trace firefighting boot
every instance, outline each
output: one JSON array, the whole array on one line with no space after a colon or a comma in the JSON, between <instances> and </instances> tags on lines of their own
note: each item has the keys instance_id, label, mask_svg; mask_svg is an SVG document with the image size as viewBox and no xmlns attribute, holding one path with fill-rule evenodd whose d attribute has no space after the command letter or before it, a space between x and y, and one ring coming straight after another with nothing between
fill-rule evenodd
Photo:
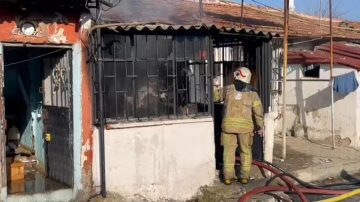
<instances>
[{"instance_id":1,"label":"firefighting boot","mask_svg":"<svg viewBox=\"0 0 360 202\"><path fill-rule=\"evenodd\" d=\"M238 181L242 184L248 184L250 180L247 178L242 178Z\"/></svg>"},{"instance_id":2,"label":"firefighting boot","mask_svg":"<svg viewBox=\"0 0 360 202\"><path fill-rule=\"evenodd\" d=\"M224 182L225 185L230 185L234 182L238 181L238 179L239 178L235 177L231 179L225 179Z\"/></svg>"}]
</instances>

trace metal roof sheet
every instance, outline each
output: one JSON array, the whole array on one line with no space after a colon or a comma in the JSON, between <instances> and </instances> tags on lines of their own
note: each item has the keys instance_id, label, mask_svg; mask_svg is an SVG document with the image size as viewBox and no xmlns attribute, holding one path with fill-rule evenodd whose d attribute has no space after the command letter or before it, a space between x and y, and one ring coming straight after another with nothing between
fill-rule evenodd
<instances>
[{"instance_id":1,"label":"metal roof sheet","mask_svg":"<svg viewBox=\"0 0 360 202\"><path fill-rule=\"evenodd\" d=\"M198 3L184 0L123 0L115 7L106 11L102 11L100 17L96 16L103 23L128 23L130 24L139 23L139 25L119 26L121 29L126 30L134 29L139 31L144 29L153 30L159 29L166 30L172 30L185 29L185 30L206 28L207 29L216 29L228 32L240 32L268 36L281 36L283 33L283 12L280 10L250 5L244 5L242 17L241 16L241 5L234 3L225 2L217 3L208 3L204 4L204 16L200 19ZM319 20L318 17L304 15L299 13L292 12L290 15L289 26L290 27L289 34L293 37L308 37L312 38L319 37L329 37L329 23L328 19ZM335 19L333 23L333 33L335 38L360 39L360 23L340 20Z\"/></svg>"},{"instance_id":2,"label":"metal roof sheet","mask_svg":"<svg viewBox=\"0 0 360 202\"><path fill-rule=\"evenodd\" d=\"M314 51L290 51L288 55L288 60L289 64L325 64L330 63L330 45L331 44L327 43L316 47ZM360 70L360 45L343 42L334 42L333 49L334 47L334 63L350 67L355 69Z\"/></svg>"}]
</instances>

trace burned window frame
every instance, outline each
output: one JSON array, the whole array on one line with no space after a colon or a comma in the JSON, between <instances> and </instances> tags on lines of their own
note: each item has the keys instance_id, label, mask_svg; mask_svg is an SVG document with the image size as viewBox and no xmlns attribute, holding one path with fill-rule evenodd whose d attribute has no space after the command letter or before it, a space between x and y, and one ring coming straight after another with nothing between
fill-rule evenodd
<instances>
[{"instance_id":1,"label":"burned window frame","mask_svg":"<svg viewBox=\"0 0 360 202\"><path fill-rule=\"evenodd\" d=\"M122 32L118 33L107 31L101 31L101 37L96 36L92 36L93 52L92 72L93 86L93 102L94 122L98 124L99 110L99 96L98 67L102 66L103 101L103 105L104 116L106 123L115 123L183 119L203 117L211 116L212 112L212 72L211 51L211 39L208 34L194 31L182 32ZM139 108L139 92L144 92L145 102L140 102L146 106ZM139 90L140 79L142 77L145 81L145 90ZM149 88L149 81L154 80L154 88ZM117 70L121 71L122 68L124 77L117 75ZM157 88L160 84L160 79L163 87L166 82L166 88ZM151 104L149 100L153 98L155 100ZM113 83L112 88L109 88L109 83ZM151 70L155 70L155 74L151 74ZM138 71L142 66L144 71ZM113 37L108 41L106 37ZM123 82L119 87L119 81ZM112 71L112 75L109 75L110 70ZM153 43L151 46L147 43ZM148 89L157 89L152 91ZM142 113L138 111L143 109ZM127 93L131 93L130 97ZM197 72L200 74L193 74Z\"/></svg>"}]
</instances>

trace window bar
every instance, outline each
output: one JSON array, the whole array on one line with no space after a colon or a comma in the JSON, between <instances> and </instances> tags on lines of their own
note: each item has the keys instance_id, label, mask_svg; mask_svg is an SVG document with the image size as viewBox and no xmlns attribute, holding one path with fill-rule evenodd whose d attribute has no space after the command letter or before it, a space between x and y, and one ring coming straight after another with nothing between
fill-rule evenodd
<instances>
[{"instance_id":1,"label":"window bar","mask_svg":"<svg viewBox=\"0 0 360 202\"><path fill-rule=\"evenodd\" d=\"M155 37L155 43L156 41L155 47L156 45L156 57L155 62L156 68L154 68L158 70L157 73L158 77L157 75L157 90L156 88L157 93L157 97L156 101L157 103L157 107L156 114L157 118L160 118L161 117L160 112L161 108L160 97L160 91L161 91L159 83L160 83L159 69L158 62L159 58L158 54L159 50L158 43L159 37L157 34ZM149 105L148 107L150 107Z\"/></svg>"},{"instance_id":2,"label":"window bar","mask_svg":"<svg viewBox=\"0 0 360 202\"><path fill-rule=\"evenodd\" d=\"M169 94L168 96L169 92L169 68L170 62L167 60L170 58L166 57L166 64L165 62L166 66L166 109L165 107L166 114L169 120L170 117L169 110L168 106L169 108ZM166 35L166 39L168 39L167 37ZM166 40L167 42L168 44L168 40ZM173 47L170 48L173 49ZM174 52L173 54L175 54Z\"/></svg>"},{"instance_id":3,"label":"window bar","mask_svg":"<svg viewBox=\"0 0 360 202\"><path fill-rule=\"evenodd\" d=\"M149 121L150 119L150 112L149 108L150 98L149 93L150 95L149 88L149 77L150 79L149 72L149 65L148 65L150 62L151 61L149 57L148 51L144 51L147 53L145 53L146 63L147 81L147 93L146 91L147 97L146 95L147 99L147 105L146 110L147 108L147 117ZM150 47L149 38L147 38L151 35L146 35L146 42L145 47L146 49L149 45Z\"/></svg>"},{"instance_id":4,"label":"window bar","mask_svg":"<svg viewBox=\"0 0 360 202\"><path fill-rule=\"evenodd\" d=\"M185 35L184 46L185 65L186 70L187 68L186 81L185 87L186 99L186 116L189 116L189 105L190 99L189 97L191 85L190 87L190 81L191 77L194 77L195 91L194 90L195 96L195 104L196 102L196 84L195 65L195 61L193 61L187 58L186 55L187 39L189 36L187 38ZM194 54L194 40L192 40L192 43L190 44L193 54ZM190 74L188 73L190 68L191 65L194 72L190 72ZM194 55L193 55L189 57L195 59L194 56ZM189 62L189 63L187 62L188 60ZM181 92L184 93L184 91ZM195 38L191 38L193 39ZM194 36L191 36L192 37ZM195 74L192 74L193 73Z\"/></svg>"},{"instance_id":5,"label":"window bar","mask_svg":"<svg viewBox=\"0 0 360 202\"><path fill-rule=\"evenodd\" d=\"M243 52L242 45L241 46L239 42L239 56L240 66L244 66L242 59L243 59L242 56Z\"/></svg>"},{"instance_id":6,"label":"window bar","mask_svg":"<svg viewBox=\"0 0 360 202\"><path fill-rule=\"evenodd\" d=\"M228 81L227 80L227 75L228 71L226 67L225 68L224 58L225 52L224 54L225 49L224 51L224 45L223 43L219 43L221 44L221 49L222 55L221 60L222 64L223 72L225 72L224 81L225 79L225 85L223 86L226 86Z\"/></svg>"},{"instance_id":7,"label":"window bar","mask_svg":"<svg viewBox=\"0 0 360 202\"><path fill-rule=\"evenodd\" d=\"M116 87L117 87L116 82L117 84L116 80L117 82L116 75L117 75L116 72L116 64L115 60L116 56L116 46L117 44L115 42L115 35L113 35L113 63L114 73L113 71L114 75L114 81L115 97L115 110L116 118L120 117L119 116L118 112L118 108L117 95L118 95ZM120 42L121 44L121 41Z\"/></svg>"},{"instance_id":8,"label":"window bar","mask_svg":"<svg viewBox=\"0 0 360 202\"><path fill-rule=\"evenodd\" d=\"M135 74L135 66L137 54L137 36L133 34L134 46L132 49L133 53L132 70L132 81L133 87L132 85L133 97L133 108L134 118L136 118L138 117L137 110L137 97L136 84L137 76Z\"/></svg>"},{"instance_id":9,"label":"window bar","mask_svg":"<svg viewBox=\"0 0 360 202\"><path fill-rule=\"evenodd\" d=\"M259 47L256 47L256 53L255 57L256 63L256 68L257 66L256 71L257 75L259 75L260 77L260 79L257 81L259 93L260 93L260 100L262 96L262 92L261 87L259 84L261 83L259 83L261 79L261 72L260 73L261 65L261 61L260 56L261 58L261 53L260 53L261 51Z\"/></svg>"},{"instance_id":10,"label":"window bar","mask_svg":"<svg viewBox=\"0 0 360 202\"><path fill-rule=\"evenodd\" d=\"M175 37L172 39L174 55L173 58L173 71L172 75L173 85L173 115L177 117L178 118L177 100L178 99L177 92L177 73L176 54L176 47L175 38L177 37Z\"/></svg>"},{"instance_id":11,"label":"window bar","mask_svg":"<svg viewBox=\"0 0 360 202\"><path fill-rule=\"evenodd\" d=\"M56 97L55 102L56 100L56 106L59 106L59 96L60 98L59 94L60 84L59 82L58 84L57 88L58 87L56 91ZM54 57L56 58L55 61L56 62L55 66L56 64L55 68L61 68L58 66L62 65L59 63L61 62L59 57Z\"/></svg>"},{"instance_id":12,"label":"window bar","mask_svg":"<svg viewBox=\"0 0 360 202\"><path fill-rule=\"evenodd\" d=\"M63 98L64 100L64 93L62 89L64 87L62 83L59 83L59 99L60 101L59 106L63 107L64 105ZM64 59L62 55L60 58L59 56L59 68L61 72L62 70L60 69L64 68Z\"/></svg>"},{"instance_id":13,"label":"window bar","mask_svg":"<svg viewBox=\"0 0 360 202\"><path fill-rule=\"evenodd\" d=\"M127 120L129 120L127 101L126 102L127 98L127 94L128 88L127 86L124 88L125 92L123 93L124 99L124 118ZM128 51L127 48L127 42L128 38L127 35L123 35L125 36L125 45L124 49L125 53L125 61L126 59L125 63L124 68L125 66L125 78L127 81L128 77L127 79L128 74L127 69L128 69L127 54L128 54L127 51Z\"/></svg>"},{"instance_id":14,"label":"window bar","mask_svg":"<svg viewBox=\"0 0 360 202\"><path fill-rule=\"evenodd\" d=\"M199 110L198 111L197 101L198 103L197 94L197 82L196 77L198 74L200 78L200 71L199 64L198 64L194 61L192 61L193 72L192 73L194 74L190 75L194 78L194 100L196 107L196 114L197 114ZM193 36L192 44L193 54L194 54L195 50L195 47L194 38ZM187 94L187 96L190 92L191 85L189 88L187 85L186 90L188 91ZM194 59L196 58L192 55ZM186 44L186 39L185 42ZM185 46L186 48L186 45Z\"/></svg>"},{"instance_id":15,"label":"window bar","mask_svg":"<svg viewBox=\"0 0 360 202\"><path fill-rule=\"evenodd\" d=\"M49 67L49 72L52 73L53 69L51 68L53 64L52 58L49 58L49 65L48 69ZM50 76L50 81L51 89L50 87L51 91L52 92L53 92L54 88L53 84L54 80L53 82L53 78L54 77ZM51 96L51 103L53 106L54 102L54 97L52 93L51 93L50 98Z\"/></svg>"},{"instance_id":16,"label":"window bar","mask_svg":"<svg viewBox=\"0 0 360 202\"><path fill-rule=\"evenodd\" d=\"M203 88L204 93L203 94L203 113L205 113L206 109L206 99L207 87L206 82L207 84L207 72L206 67L205 58L203 58L203 52L205 49L203 46L203 38L201 38L200 41L200 59L202 63L202 67L204 72L202 73L204 73L203 78L204 79L203 82L204 87Z\"/></svg>"},{"instance_id":17,"label":"window bar","mask_svg":"<svg viewBox=\"0 0 360 202\"><path fill-rule=\"evenodd\" d=\"M209 92L209 98L208 103L209 105L208 110L208 114L210 114L213 116L214 116L214 112L213 95L213 80L214 72L213 74L214 69L214 65L215 66L213 62L214 60L213 45L213 41L211 37L212 36L208 36L207 38L207 42L208 54L208 69L210 72L209 77L210 75L210 82L209 80L210 85Z\"/></svg>"}]
</instances>

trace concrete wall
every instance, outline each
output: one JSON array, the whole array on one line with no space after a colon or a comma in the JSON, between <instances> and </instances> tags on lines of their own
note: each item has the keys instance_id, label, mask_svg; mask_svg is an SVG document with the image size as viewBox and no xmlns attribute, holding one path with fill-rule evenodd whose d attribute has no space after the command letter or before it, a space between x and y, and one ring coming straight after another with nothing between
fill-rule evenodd
<instances>
[{"instance_id":1,"label":"concrete wall","mask_svg":"<svg viewBox=\"0 0 360 202\"><path fill-rule=\"evenodd\" d=\"M299 136L304 136L310 139L330 141L331 133L331 83L328 81L317 81L315 77L314 81L291 81L287 82L286 94L287 104L286 127L289 133ZM347 95L342 95L334 92L335 128L337 139L342 145L356 147L360 146L358 142L359 138L357 127L357 97L359 93L359 87L358 90ZM288 79L312 79L303 77L301 65L289 65ZM334 71L334 76L340 75L356 70L341 66L335 66ZM330 73L328 65L321 65L320 72L320 79L329 79ZM277 128L278 132L281 132L282 125L280 120ZM282 105L282 97L280 97L279 101L280 109Z\"/></svg>"},{"instance_id":2,"label":"concrete wall","mask_svg":"<svg viewBox=\"0 0 360 202\"><path fill-rule=\"evenodd\" d=\"M129 197L136 195L140 195L148 199L155 200L168 198L180 200L188 199L197 193L201 186L212 184L215 177L215 151L213 123L212 118L203 118L205 119L182 120L128 124L118 125L116 129L105 130L106 170L106 183L108 191L118 193L124 196ZM93 171L94 187L99 186L99 171L98 132L94 132L94 154Z\"/></svg>"}]
</instances>

